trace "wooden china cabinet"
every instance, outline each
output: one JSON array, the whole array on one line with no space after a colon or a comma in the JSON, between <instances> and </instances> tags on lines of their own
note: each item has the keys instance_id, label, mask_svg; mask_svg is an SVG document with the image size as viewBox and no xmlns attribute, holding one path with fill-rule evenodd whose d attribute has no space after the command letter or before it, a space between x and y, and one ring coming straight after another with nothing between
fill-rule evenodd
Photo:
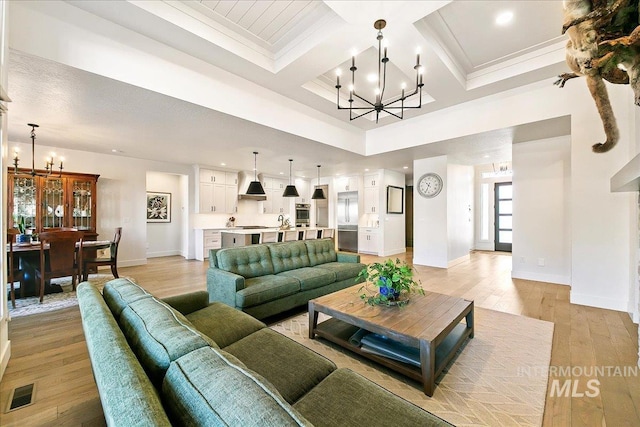
<instances>
[{"instance_id":1,"label":"wooden china cabinet","mask_svg":"<svg viewBox=\"0 0 640 427\"><path fill-rule=\"evenodd\" d=\"M36 170L38 175L33 176L30 169L18 169L16 174L9 168L8 175L8 189L7 193L8 205L7 225L10 229L15 226L20 217L24 217L26 229L31 229L36 233L52 228L65 227L72 227L85 232L85 240L96 240L97 236L96 228L97 220L97 199L96 186L99 175L67 172L46 174L45 170Z\"/></svg>"}]
</instances>

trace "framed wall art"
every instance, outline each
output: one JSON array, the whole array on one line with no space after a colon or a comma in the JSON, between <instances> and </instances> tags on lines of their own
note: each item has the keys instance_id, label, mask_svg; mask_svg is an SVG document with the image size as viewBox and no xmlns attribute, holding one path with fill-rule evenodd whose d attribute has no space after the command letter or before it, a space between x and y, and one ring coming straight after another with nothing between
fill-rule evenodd
<instances>
[{"instance_id":1,"label":"framed wall art","mask_svg":"<svg viewBox=\"0 0 640 427\"><path fill-rule=\"evenodd\" d=\"M146 215L147 223L171 223L171 193L155 192L147 192Z\"/></svg>"}]
</instances>

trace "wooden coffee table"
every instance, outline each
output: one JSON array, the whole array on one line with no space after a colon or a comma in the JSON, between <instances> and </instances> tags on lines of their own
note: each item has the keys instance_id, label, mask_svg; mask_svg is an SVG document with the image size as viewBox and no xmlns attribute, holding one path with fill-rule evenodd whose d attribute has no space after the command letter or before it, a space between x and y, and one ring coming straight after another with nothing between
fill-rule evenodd
<instances>
[{"instance_id":1,"label":"wooden coffee table","mask_svg":"<svg viewBox=\"0 0 640 427\"><path fill-rule=\"evenodd\" d=\"M426 291L424 295L412 294L409 303L404 307L370 306L360 299L361 284L309 301L309 336L312 340L317 335L385 366L422 383L426 395L432 396L435 388L435 380L467 338L474 338L474 303L464 299ZM364 351L358 346L351 343L348 339L361 328L383 336L408 346L420 349L420 367L418 367ZM318 313L323 313L332 317L318 325Z\"/></svg>"}]
</instances>

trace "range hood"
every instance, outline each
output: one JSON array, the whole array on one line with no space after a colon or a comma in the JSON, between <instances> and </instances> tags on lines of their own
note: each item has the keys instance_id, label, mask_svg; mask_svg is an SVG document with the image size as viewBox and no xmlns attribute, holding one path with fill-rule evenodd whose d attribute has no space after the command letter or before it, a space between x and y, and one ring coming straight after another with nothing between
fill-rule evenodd
<instances>
[{"instance_id":1,"label":"range hood","mask_svg":"<svg viewBox=\"0 0 640 427\"><path fill-rule=\"evenodd\" d=\"M250 182L254 180L254 173L248 172L240 171L238 175L238 190L239 194L238 196L238 200L267 201L267 195L253 195L245 194L249 186Z\"/></svg>"}]
</instances>

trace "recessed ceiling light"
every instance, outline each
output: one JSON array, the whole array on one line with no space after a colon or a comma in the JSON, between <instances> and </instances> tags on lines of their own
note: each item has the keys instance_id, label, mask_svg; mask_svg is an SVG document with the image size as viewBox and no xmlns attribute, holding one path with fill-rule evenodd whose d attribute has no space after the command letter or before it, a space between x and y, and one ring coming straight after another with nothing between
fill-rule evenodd
<instances>
[{"instance_id":1,"label":"recessed ceiling light","mask_svg":"<svg viewBox=\"0 0 640 427\"><path fill-rule=\"evenodd\" d=\"M226 166L226 163L222 162L221 165L222 166Z\"/></svg>"},{"instance_id":2,"label":"recessed ceiling light","mask_svg":"<svg viewBox=\"0 0 640 427\"><path fill-rule=\"evenodd\" d=\"M491 157L487 154L486 154L482 157L484 158L488 158Z\"/></svg>"},{"instance_id":3,"label":"recessed ceiling light","mask_svg":"<svg viewBox=\"0 0 640 427\"><path fill-rule=\"evenodd\" d=\"M410 167L407 166L403 166L403 169L407 169Z\"/></svg>"},{"instance_id":4,"label":"recessed ceiling light","mask_svg":"<svg viewBox=\"0 0 640 427\"><path fill-rule=\"evenodd\" d=\"M367 75L367 81L370 82L377 82L378 78L379 77L375 74L372 73Z\"/></svg>"},{"instance_id":5,"label":"recessed ceiling light","mask_svg":"<svg viewBox=\"0 0 640 427\"><path fill-rule=\"evenodd\" d=\"M364 171L367 172L370 170L367 168L365 168Z\"/></svg>"},{"instance_id":6,"label":"recessed ceiling light","mask_svg":"<svg viewBox=\"0 0 640 427\"><path fill-rule=\"evenodd\" d=\"M512 11L503 11L496 16L495 21L496 25L503 26L507 25L512 22L514 15Z\"/></svg>"},{"instance_id":7,"label":"recessed ceiling light","mask_svg":"<svg viewBox=\"0 0 640 427\"><path fill-rule=\"evenodd\" d=\"M114 153L123 153L123 151L121 150L116 149L112 149L111 152Z\"/></svg>"},{"instance_id":8,"label":"recessed ceiling light","mask_svg":"<svg viewBox=\"0 0 640 427\"><path fill-rule=\"evenodd\" d=\"M279 172L280 175L284 175L284 172Z\"/></svg>"}]
</instances>

